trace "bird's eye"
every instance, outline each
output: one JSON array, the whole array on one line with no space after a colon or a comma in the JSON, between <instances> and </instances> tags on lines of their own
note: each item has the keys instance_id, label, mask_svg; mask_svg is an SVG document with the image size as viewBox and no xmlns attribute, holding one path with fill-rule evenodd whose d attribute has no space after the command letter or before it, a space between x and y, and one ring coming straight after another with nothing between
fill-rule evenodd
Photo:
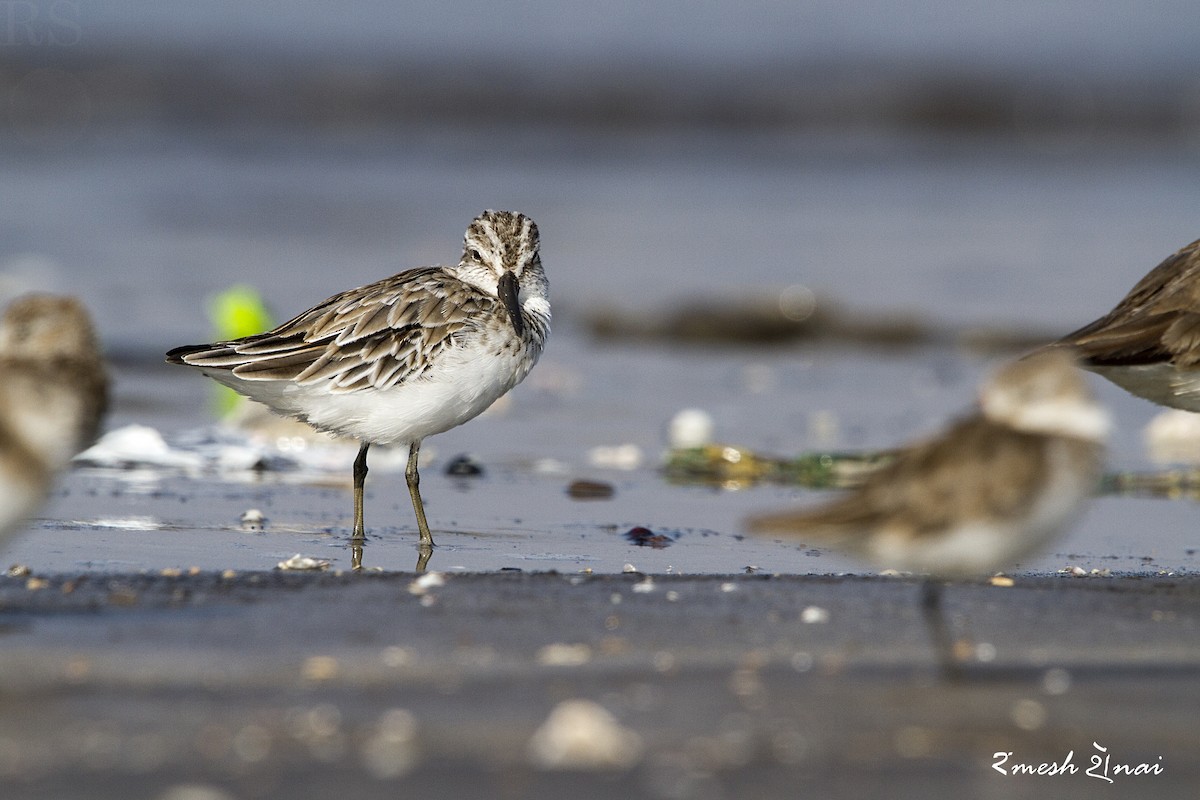
<instances>
[{"instance_id":1,"label":"bird's eye","mask_svg":"<svg viewBox=\"0 0 1200 800\"><path fill-rule=\"evenodd\" d=\"M471 259L478 262L483 262L483 255L476 249L472 248L468 250L468 254Z\"/></svg>"}]
</instances>

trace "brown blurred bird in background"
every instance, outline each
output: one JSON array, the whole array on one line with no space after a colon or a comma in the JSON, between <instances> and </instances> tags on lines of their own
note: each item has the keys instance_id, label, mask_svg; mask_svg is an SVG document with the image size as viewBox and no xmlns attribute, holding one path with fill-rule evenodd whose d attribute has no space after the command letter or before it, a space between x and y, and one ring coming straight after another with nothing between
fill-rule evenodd
<instances>
[{"instance_id":1,"label":"brown blurred bird in background","mask_svg":"<svg viewBox=\"0 0 1200 800\"><path fill-rule=\"evenodd\" d=\"M67 466L74 455L89 446L97 437L107 405L108 380L103 359L87 310L75 298L35 293L12 301L0 322L0 544L4 543L22 521L35 512L45 499L57 474Z\"/></svg>"},{"instance_id":2,"label":"brown blurred bird in background","mask_svg":"<svg viewBox=\"0 0 1200 800\"><path fill-rule=\"evenodd\" d=\"M828 544L865 559L880 567L927 574L922 604L945 671L956 675L958 668L939 609L942 580L991 574L1010 565L1062 532L1094 490L1102 472L1104 443L1111 425L1106 411L1096 403L1070 352L1056 348L1004 365L981 386L979 411L953 424L942 435L901 449L894 460L869 475L864 484L825 505L755 517L747 523L753 532L782 534L812 544Z\"/></svg>"}]
</instances>

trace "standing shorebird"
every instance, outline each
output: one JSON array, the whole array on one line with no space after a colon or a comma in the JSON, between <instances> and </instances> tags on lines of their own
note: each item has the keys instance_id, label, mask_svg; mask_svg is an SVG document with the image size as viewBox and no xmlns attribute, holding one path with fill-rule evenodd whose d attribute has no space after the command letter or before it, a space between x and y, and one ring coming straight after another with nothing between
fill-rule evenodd
<instances>
[{"instance_id":1,"label":"standing shorebird","mask_svg":"<svg viewBox=\"0 0 1200 800\"><path fill-rule=\"evenodd\" d=\"M35 512L46 497L55 475L67 466L73 456L91 444L97 436L107 404L107 374L88 313L78 301L70 297L36 294L14 300L0 321L0 541L4 540L19 522Z\"/></svg>"},{"instance_id":2,"label":"standing shorebird","mask_svg":"<svg viewBox=\"0 0 1200 800\"><path fill-rule=\"evenodd\" d=\"M1108 314L1065 336L1052 346L1069 346L1079 354L1081 366L1104 377L1132 394L1163 406L1195 412L1200 411L1200 240L1177 251L1144 276Z\"/></svg>"},{"instance_id":3,"label":"standing shorebird","mask_svg":"<svg viewBox=\"0 0 1200 800\"><path fill-rule=\"evenodd\" d=\"M196 367L210 377L282 415L297 418L322 431L359 440L360 446L354 465L354 539L364 538L363 495L369 445L409 443L406 478L420 533L420 548L427 553L434 546L419 490L418 455L422 440L471 420L526 377L539 358L549 331L548 285L539 254L539 233L532 219L520 213L488 210L475 219L466 231L462 256L458 265L416 268L334 296L268 332L230 341L176 348L167 353L168 362Z\"/></svg>"},{"instance_id":4,"label":"standing shorebird","mask_svg":"<svg viewBox=\"0 0 1200 800\"><path fill-rule=\"evenodd\" d=\"M956 674L957 666L939 610L942 580L987 574L1011 564L1063 530L1096 487L1103 465L1103 447L1110 425L1108 414L1095 401L1069 352L1052 349L1003 366L981 387L979 411L953 425L939 437L902 449L893 461L869 475L864 484L826 505L754 518L748 522L752 531L781 533L813 543L827 542L884 567L928 574L922 597L927 620L946 673Z\"/></svg>"}]
</instances>

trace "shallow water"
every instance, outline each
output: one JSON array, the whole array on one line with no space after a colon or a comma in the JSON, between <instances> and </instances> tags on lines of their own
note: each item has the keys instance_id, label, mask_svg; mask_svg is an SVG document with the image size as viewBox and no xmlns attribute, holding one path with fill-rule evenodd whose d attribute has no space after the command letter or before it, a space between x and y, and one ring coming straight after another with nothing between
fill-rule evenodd
<instances>
[{"instance_id":1,"label":"shallow water","mask_svg":"<svg viewBox=\"0 0 1200 800\"><path fill-rule=\"evenodd\" d=\"M741 520L753 513L817 499L813 490L764 485L730 489L671 485L658 471L667 419L685 404L709 409L717 424L717 439L784 454L814 449L864 449L890 445L937 428L943 419L960 411L983 364L952 352L917 351L895 358L830 348L759 355L751 363L743 352L596 348L570 334L501 409L427 442L421 487L438 546L428 566L440 570L543 570L619 572L628 564L647 573L736 573L751 568L769 572L828 573L865 570L860 563L800 543L742 537ZM155 571L166 568L269 569L296 552L330 561L333 569L350 568L350 448L290 470L260 473L241 468L81 468L70 474L31 530L6 549L4 559L44 571ZM1018 567L1044 573L1070 566L1118 572L1191 571L1197 567L1193 502L1109 497L1097 499L1069 535ZM122 369L113 426L129 421L155 425L184 452L209 413L203 378L183 369ZM367 568L412 569L416 562L416 529L402 475L403 455L374 450L365 513L369 532L363 563ZM1113 457L1118 464L1142 460L1127 422L1143 411L1134 400L1117 403L1122 423ZM642 458L632 470L594 465L592 448L616 444L635 445ZM567 485L576 478L605 481L616 490L610 500L579 501L568 496ZM482 478L450 478L443 469L456 454L469 453L485 470ZM639 525L672 540L663 549L635 546L624 534ZM263 531L242 530L240 515L255 507L268 518Z\"/></svg>"},{"instance_id":2,"label":"shallow water","mask_svg":"<svg viewBox=\"0 0 1200 800\"><path fill-rule=\"evenodd\" d=\"M96 131L68 152L0 152L5 290L39 287L78 293L91 307L118 369L111 429L130 423L150 424L172 439L212 424L203 377L157 363L165 349L209 338L203 299L236 281L259 285L279 317L291 314L337 291L410 266L456 258L463 227L483 207L517 207L538 219L555 308L554 331L542 362L497 412L429 441L422 487L440 547L430 565L435 569L564 569L735 572L751 566L774 572L834 572L861 567L831 554L739 537L745 515L813 498L808 491L759 486L735 491L670 486L657 471L667 421L682 407L700 407L714 416L717 440L784 455L815 449L879 449L930 433L967 407L989 362L946 346L875 351L845 347L712 348L593 341L584 324L588 311L602 306L654 313L684 297L745 297L801 284L860 313L900 310L951 328L985 323L1064 333L1108 309L1149 267L1194 237L1200 165L1191 146L1120 145L1054 152L1005 140L863 141L827 136L513 130L498 155L491 137L426 129L301 135L268 128L202 133L153 127ZM255 481L237 475L77 471L3 558L42 570L268 569L296 551L348 566L350 449L341 470ZM1064 566L1141 571L1195 569L1194 507L1190 501L1105 498L1094 503L1070 536L1021 567L1044 572ZM367 567L411 569L415 531L401 475L376 468L369 481ZM1157 410L1096 379L1097 390L1119 420L1111 455L1116 470L1148 467L1140 431ZM643 455L639 467L624 472L591 464L592 447L635 444ZM582 503L567 498L564 487L575 477L614 483L614 500ZM488 472L480 481L453 481L441 469L457 453L471 453ZM676 538L665 550L635 547L621 536L635 525ZM263 533L242 532L237 519L249 507L261 507L271 522Z\"/></svg>"}]
</instances>

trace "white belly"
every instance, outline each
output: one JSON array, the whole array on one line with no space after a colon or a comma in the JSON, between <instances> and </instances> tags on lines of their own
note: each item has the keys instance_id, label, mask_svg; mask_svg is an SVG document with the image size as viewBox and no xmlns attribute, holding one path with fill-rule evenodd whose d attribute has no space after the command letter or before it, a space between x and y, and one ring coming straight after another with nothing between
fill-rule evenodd
<instances>
[{"instance_id":1,"label":"white belly","mask_svg":"<svg viewBox=\"0 0 1200 800\"><path fill-rule=\"evenodd\" d=\"M1180 369L1168 363L1159 364L1115 367L1087 366L1089 370L1103 377L1134 395L1163 406L1196 412L1200 412L1200 369Z\"/></svg>"},{"instance_id":2,"label":"white belly","mask_svg":"<svg viewBox=\"0 0 1200 800\"><path fill-rule=\"evenodd\" d=\"M325 385L302 385L289 381L246 381L222 370L205 370L206 374L281 414L298 418L321 430L375 444L409 443L448 430L477 416L524 378L533 367L540 353L534 350L497 352L489 346L451 349L425 374L388 389L367 389L343 393L330 392Z\"/></svg>"}]
</instances>

